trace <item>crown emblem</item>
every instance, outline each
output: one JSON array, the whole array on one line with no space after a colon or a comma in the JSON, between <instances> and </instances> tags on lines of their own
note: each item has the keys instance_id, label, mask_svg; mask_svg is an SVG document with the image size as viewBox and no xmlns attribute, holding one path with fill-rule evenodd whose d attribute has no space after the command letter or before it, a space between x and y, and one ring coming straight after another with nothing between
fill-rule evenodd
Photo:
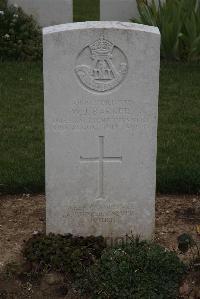
<instances>
[{"instance_id":1,"label":"crown emblem","mask_svg":"<svg viewBox=\"0 0 200 299\"><path fill-rule=\"evenodd\" d=\"M107 55L112 53L114 45L110 42L108 40L104 39L104 38L103 34L99 39L89 46L92 53L92 55Z\"/></svg>"},{"instance_id":2,"label":"crown emblem","mask_svg":"<svg viewBox=\"0 0 200 299\"><path fill-rule=\"evenodd\" d=\"M126 76L128 69L128 62L126 56L121 49L108 40L105 39L103 33L99 38L91 44L86 47L78 54L76 64L75 71L78 78L81 83L90 90L99 92L103 92L111 90L122 82Z\"/></svg>"}]
</instances>

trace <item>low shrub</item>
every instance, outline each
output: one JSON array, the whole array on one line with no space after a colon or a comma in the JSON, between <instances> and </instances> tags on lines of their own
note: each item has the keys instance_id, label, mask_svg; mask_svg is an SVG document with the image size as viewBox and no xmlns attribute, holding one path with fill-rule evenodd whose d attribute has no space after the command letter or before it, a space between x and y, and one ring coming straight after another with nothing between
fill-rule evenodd
<instances>
[{"instance_id":1,"label":"low shrub","mask_svg":"<svg viewBox=\"0 0 200 299\"><path fill-rule=\"evenodd\" d=\"M176 59L180 60L195 61L200 60L200 4L199 0L165 0L164 2L159 0L157 5L156 0L137 0L137 2L139 13L139 18L133 19L133 22L140 23L152 26L156 26L159 28L161 35L161 56L169 60Z\"/></svg>"},{"instance_id":2,"label":"low shrub","mask_svg":"<svg viewBox=\"0 0 200 299\"><path fill-rule=\"evenodd\" d=\"M184 254L188 252L190 249L190 254L191 258L189 264L190 267L197 271L200 271L200 247L199 242L195 241L191 235L186 233L182 233L184 234L179 235L177 239L178 243L178 248L182 254ZM200 228L199 225L198 227L197 225L197 232Z\"/></svg>"},{"instance_id":3,"label":"low shrub","mask_svg":"<svg viewBox=\"0 0 200 299\"><path fill-rule=\"evenodd\" d=\"M8 6L6 0L0 0L0 61L9 60L28 60L33 61L38 60L42 58L42 37L41 30L35 21L32 17L25 14L22 9L17 6Z\"/></svg>"},{"instance_id":4,"label":"low shrub","mask_svg":"<svg viewBox=\"0 0 200 299\"><path fill-rule=\"evenodd\" d=\"M23 250L23 254L32 270L36 269L38 274L51 270L69 274L72 280L72 286L77 293L97 299L118 299L127 298L142 299L175 299L177 295L180 281L187 268L178 258L174 252L170 252L155 243L140 240L137 236L136 238L131 237L129 242L124 245L112 248L106 246L105 238L92 236L86 237L75 237L70 234L62 235L49 234L49 235L38 234L34 236L26 242Z\"/></svg>"},{"instance_id":5,"label":"low shrub","mask_svg":"<svg viewBox=\"0 0 200 299\"><path fill-rule=\"evenodd\" d=\"M115 248L105 249L100 259L98 260L81 274L76 284L76 288L80 290L82 294L87 293L92 294L92 298L99 299L107 298L118 299L124 298L145 299L152 298L175 299L177 295L180 281L184 273L185 269L184 265L173 252L168 251L158 245L144 241L140 241L136 239L130 242L130 244L120 248Z\"/></svg>"},{"instance_id":6,"label":"low shrub","mask_svg":"<svg viewBox=\"0 0 200 299\"><path fill-rule=\"evenodd\" d=\"M90 236L85 238L81 237L75 237L70 234L64 235L59 235L51 234L47 235L39 234L30 239L25 245L23 250L23 254L27 261L32 263L34 265L39 265L41 269L46 268L72 274L81 272L83 268L88 266L93 263L96 259L100 258L102 252L105 247L105 243L103 237L98 237Z\"/></svg>"}]
</instances>

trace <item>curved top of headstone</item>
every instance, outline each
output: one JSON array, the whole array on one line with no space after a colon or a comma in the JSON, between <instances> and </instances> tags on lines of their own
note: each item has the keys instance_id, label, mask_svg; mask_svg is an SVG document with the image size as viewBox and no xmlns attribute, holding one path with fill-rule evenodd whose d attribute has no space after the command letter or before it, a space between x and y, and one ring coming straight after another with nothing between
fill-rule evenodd
<instances>
[{"instance_id":1,"label":"curved top of headstone","mask_svg":"<svg viewBox=\"0 0 200 299\"><path fill-rule=\"evenodd\" d=\"M69 23L65 24L57 25L43 28L43 34L48 34L60 32L65 31L73 30L90 29L126 29L130 30L147 32L151 33L160 34L159 30L157 27L144 25L142 24L138 24L129 22L109 21L88 21L86 22Z\"/></svg>"}]
</instances>

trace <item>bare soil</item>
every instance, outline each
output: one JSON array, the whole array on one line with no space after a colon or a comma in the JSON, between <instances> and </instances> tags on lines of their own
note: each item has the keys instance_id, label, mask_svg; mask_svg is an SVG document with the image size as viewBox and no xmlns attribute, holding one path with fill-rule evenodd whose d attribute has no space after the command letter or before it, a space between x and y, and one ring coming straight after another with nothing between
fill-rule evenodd
<instances>
[{"instance_id":1,"label":"bare soil","mask_svg":"<svg viewBox=\"0 0 200 299\"><path fill-rule=\"evenodd\" d=\"M21 281L11 277L8 277L12 271L8 271L7 264L23 264L23 259L21 253L24 242L30 238L33 234L45 231L45 195L35 195L23 194L22 196L16 195L8 196L0 196L0 298L49 298L78 298L70 292L68 292L66 284L62 282L62 279L55 279L55 274L51 272L52 277L45 277L40 285L35 285L25 280ZM180 255L177 250L177 238L181 233L190 233L196 241L200 243L200 197L196 196L170 196L158 195L156 201L156 218L155 241L170 250L175 250L183 260L189 261L191 258L191 253L184 255ZM180 288L180 298L200 299L200 271L192 271L184 280Z\"/></svg>"}]
</instances>

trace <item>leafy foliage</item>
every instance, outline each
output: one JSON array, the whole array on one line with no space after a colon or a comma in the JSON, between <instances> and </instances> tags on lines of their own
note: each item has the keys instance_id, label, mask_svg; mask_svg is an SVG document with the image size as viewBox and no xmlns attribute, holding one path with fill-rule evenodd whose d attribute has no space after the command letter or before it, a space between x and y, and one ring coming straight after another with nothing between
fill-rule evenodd
<instances>
[{"instance_id":1,"label":"leafy foliage","mask_svg":"<svg viewBox=\"0 0 200 299\"><path fill-rule=\"evenodd\" d=\"M187 253L189 249L191 251L192 257L191 261L190 262L190 266L196 270L200 270L200 248L199 244L195 241L191 235L186 233L182 233L184 234L179 235L177 239L178 244L178 248L181 252L183 254Z\"/></svg>"},{"instance_id":2,"label":"leafy foliage","mask_svg":"<svg viewBox=\"0 0 200 299\"><path fill-rule=\"evenodd\" d=\"M194 241L192 237L188 234L184 233L185 234L180 234L182 235L178 236L177 240L178 242L178 246L179 250L183 253L186 253L189 249L190 248L194 245Z\"/></svg>"},{"instance_id":3,"label":"leafy foliage","mask_svg":"<svg viewBox=\"0 0 200 299\"><path fill-rule=\"evenodd\" d=\"M112 248L106 246L104 238L91 236L85 238L72 236L71 234L63 235L59 235L51 234L47 235L39 234L30 239L25 245L23 252L27 262L32 265L32 269L40 269L40 273L46 269L70 274L74 281L73 286L79 293L88 295L92 298L107 299L111 298L116 299L126 298L143 299L155 298L172 299L176 297L180 280L185 271L185 266L172 251L170 252L156 244L145 241L141 241L139 237L131 238L129 243L125 245Z\"/></svg>"},{"instance_id":4,"label":"leafy foliage","mask_svg":"<svg viewBox=\"0 0 200 299\"><path fill-rule=\"evenodd\" d=\"M164 2L159 1L157 5L155 0L147 1L137 0L138 8L140 17L137 19L133 19L134 22L148 25L152 26L156 26L160 29L161 35L161 54L163 58L170 59L181 59L190 61L193 60L200 60L200 4L199 0L167 0Z\"/></svg>"},{"instance_id":5,"label":"leafy foliage","mask_svg":"<svg viewBox=\"0 0 200 299\"><path fill-rule=\"evenodd\" d=\"M6 1L0 0L0 48L0 60L9 60L13 59L22 60L39 60L42 56L42 38L41 31L34 19L30 16L26 15L22 10L22 9L16 6L7 6Z\"/></svg>"},{"instance_id":6,"label":"leafy foliage","mask_svg":"<svg viewBox=\"0 0 200 299\"><path fill-rule=\"evenodd\" d=\"M57 235L53 234L45 235L39 234L30 239L25 245L23 252L26 260L32 263L38 264L42 267L48 267L53 270L71 273L71 274L82 271L82 268L88 266L93 263L96 259L100 257L102 251L105 247L105 243L103 237L94 237L92 236L84 238L82 237L74 237L70 234L66 235Z\"/></svg>"},{"instance_id":7,"label":"leafy foliage","mask_svg":"<svg viewBox=\"0 0 200 299\"><path fill-rule=\"evenodd\" d=\"M120 298L132 298L137 299L141 298L145 299L152 298L167 298L171 299L176 298L178 288L180 280L185 270L185 266L174 253L166 251L166 250L158 245L144 241L132 240L130 244L124 247L105 249L100 259L96 261L96 263L92 265L83 272L77 283L76 287L81 289L82 293L87 292L91 293L93 298L110 298L115 299Z\"/></svg>"}]
</instances>

